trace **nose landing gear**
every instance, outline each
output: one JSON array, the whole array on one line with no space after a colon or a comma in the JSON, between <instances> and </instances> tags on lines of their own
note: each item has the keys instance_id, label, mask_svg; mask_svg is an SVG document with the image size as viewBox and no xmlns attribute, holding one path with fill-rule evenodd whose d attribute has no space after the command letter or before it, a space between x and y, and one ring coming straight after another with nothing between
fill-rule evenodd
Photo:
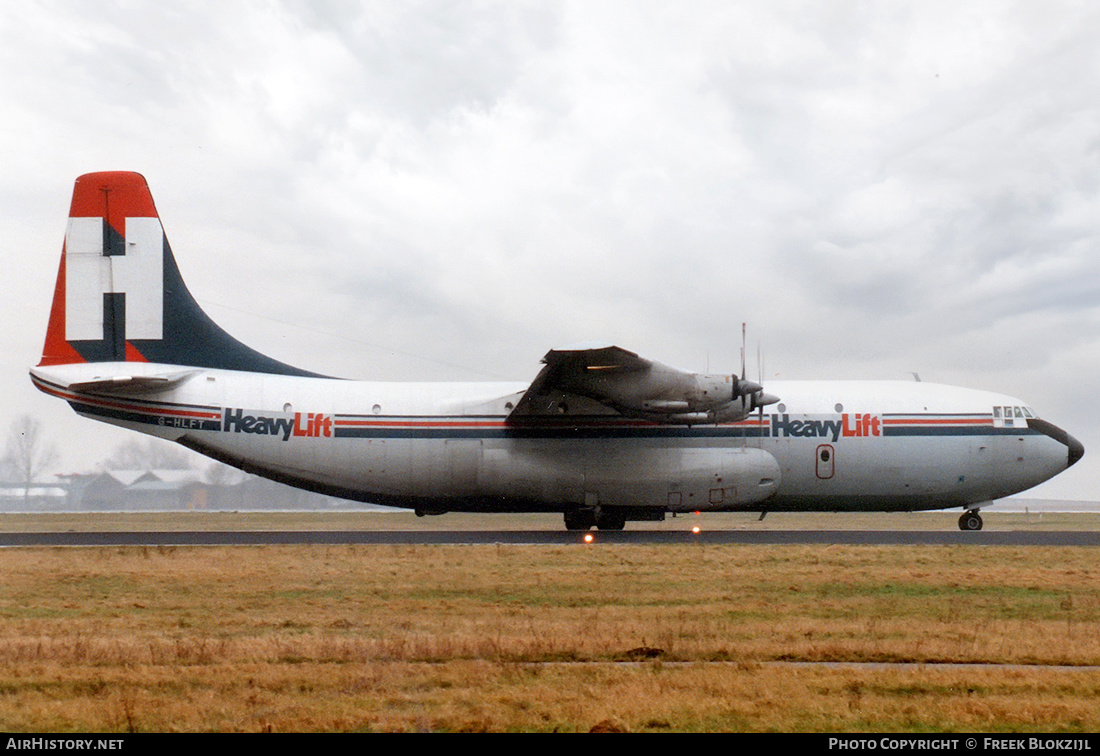
<instances>
[{"instance_id":1,"label":"nose landing gear","mask_svg":"<svg viewBox=\"0 0 1100 756\"><path fill-rule=\"evenodd\" d=\"M959 520L959 529L965 531L980 531L983 526L983 521L978 510L968 510L962 514Z\"/></svg>"}]
</instances>

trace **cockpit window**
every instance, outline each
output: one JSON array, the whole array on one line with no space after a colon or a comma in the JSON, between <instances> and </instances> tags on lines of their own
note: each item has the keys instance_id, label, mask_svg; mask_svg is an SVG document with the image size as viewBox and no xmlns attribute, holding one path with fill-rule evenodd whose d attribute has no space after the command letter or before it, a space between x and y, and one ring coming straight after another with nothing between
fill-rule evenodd
<instances>
[{"instance_id":1,"label":"cockpit window","mask_svg":"<svg viewBox=\"0 0 1100 756\"><path fill-rule=\"evenodd\" d=\"M1025 427L1027 418L1035 418L1036 416L1030 408L1018 406L993 406L993 421L994 427L1004 428Z\"/></svg>"}]
</instances>

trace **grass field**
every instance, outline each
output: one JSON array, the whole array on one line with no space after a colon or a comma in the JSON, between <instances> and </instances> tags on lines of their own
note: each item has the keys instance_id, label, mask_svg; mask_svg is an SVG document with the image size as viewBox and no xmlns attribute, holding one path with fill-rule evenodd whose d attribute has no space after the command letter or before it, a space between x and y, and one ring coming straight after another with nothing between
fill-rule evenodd
<instances>
[{"instance_id":1,"label":"grass field","mask_svg":"<svg viewBox=\"0 0 1100 756\"><path fill-rule=\"evenodd\" d=\"M1096 732L1100 722L1100 552L1090 548L717 546L577 546L324 546L113 548L9 548L0 551L0 729L7 731L586 731L595 727L636 731L974 731Z\"/></svg>"}]
</instances>

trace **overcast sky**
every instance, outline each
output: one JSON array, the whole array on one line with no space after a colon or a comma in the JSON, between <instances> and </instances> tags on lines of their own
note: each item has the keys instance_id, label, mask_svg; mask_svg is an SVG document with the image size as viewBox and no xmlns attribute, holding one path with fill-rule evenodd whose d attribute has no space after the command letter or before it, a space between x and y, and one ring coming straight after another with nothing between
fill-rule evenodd
<instances>
[{"instance_id":1,"label":"overcast sky","mask_svg":"<svg viewBox=\"0 0 1100 756\"><path fill-rule=\"evenodd\" d=\"M0 4L0 145L0 225L9 270L3 277L0 424L28 411L46 421L68 471L86 470L129 434L75 416L65 404L34 391L26 372L40 354L74 178L92 170L135 170L146 175L188 287L212 317L241 340L285 362L344 377L408 380L532 379L546 350L585 339L608 340L663 362L698 371L737 371L741 323L748 322L751 377L759 343L767 378L911 378L989 389L1019 397L1086 444L1083 462L1032 495L1095 500L1100 477L1100 248L1100 11L1090 2L637 2L16 2Z\"/></svg>"}]
</instances>

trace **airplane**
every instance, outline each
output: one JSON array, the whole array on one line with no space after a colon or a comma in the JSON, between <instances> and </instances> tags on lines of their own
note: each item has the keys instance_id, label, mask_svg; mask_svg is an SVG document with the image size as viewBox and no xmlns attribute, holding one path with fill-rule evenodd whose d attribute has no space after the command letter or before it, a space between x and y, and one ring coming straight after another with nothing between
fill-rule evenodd
<instances>
[{"instance_id":1,"label":"airplane","mask_svg":"<svg viewBox=\"0 0 1100 756\"><path fill-rule=\"evenodd\" d=\"M173 441L221 462L293 486L347 499L413 509L419 515L453 512L557 512L569 530L620 530L629 521L661 521L670 513L737 511L914 511L961 507L960 530L981 530L980 508L1046 481L1076 463L1084 453L1081 442L1036 414L1025 401L995 393L915 381L775 381L765 388L739 374L699 374L667 366L610 343L583 343L550 350L532 383L366 382L329 377L284 364L240 343L206 316L184 284L144 177L132 172L99 172L76 180L41 362L29 372L39 390L68 402L77 414Z\"/></svg>"}]
</instances>

